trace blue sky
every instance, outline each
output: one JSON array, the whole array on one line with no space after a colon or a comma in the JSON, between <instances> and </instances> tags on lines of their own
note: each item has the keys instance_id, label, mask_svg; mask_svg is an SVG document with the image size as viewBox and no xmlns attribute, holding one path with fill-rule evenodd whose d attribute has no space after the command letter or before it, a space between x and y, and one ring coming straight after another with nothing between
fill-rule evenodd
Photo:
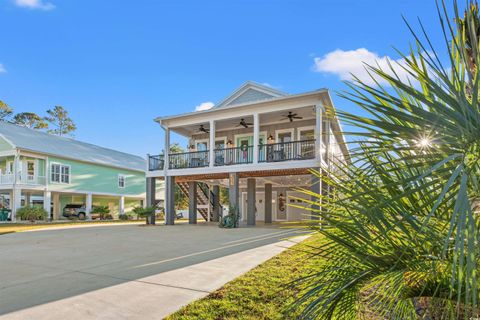
<instances>
[{"instance_id":1,"label":"blue sky","mask_svg":"<svg viewBox=\"0 0 480 320\"><path fill-rule=\"evenodd\" d=\"M247 80L267 83L283 91L294 93L325 87L334 91L346 89L340 78L348 78L346 70L358 70L358 59L384 58L399 59L392 46L405 52L412 38L401 18L402 14L413 24L419 16L436 44L441 42L434 0L404 0L400 1L370 0L319 0L313 1L291 0L182 1L138 0L134 1L92 0L0 0L0 98L14 108L16 112L33 111L43 115L47 109L60 104L70 112L78 127L74 138L143 156L147 153L158 153L163 147L163 131L152 121L154 117L192 111L202 103L219 101ZM356 107L334 96L337 108L357 112Z\"/></svg>"}]
</instances>

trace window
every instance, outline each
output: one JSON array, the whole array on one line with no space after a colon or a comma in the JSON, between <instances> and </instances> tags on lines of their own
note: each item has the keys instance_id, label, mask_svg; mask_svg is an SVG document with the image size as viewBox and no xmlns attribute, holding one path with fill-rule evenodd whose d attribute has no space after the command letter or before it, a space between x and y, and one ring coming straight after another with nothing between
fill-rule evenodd
<instances>
[{"instance_id":1,"label":"window","mask_svg":"<svg viewBox=\"0 0 480 320\"><path fill-rule=\"evenodd\" d=\"M125 188L126 180L126 176L122 175L118 175L118 187L121 188Z\"/></svg>"},{"instance_id":2,"label":"window","mask_svg":"<svg viewBox=\"0 0 480 320\"><path fill-rule=\"evenodd\" d=\"M6 165L6 173L9 174L13 174L14 170L13 169L14 164L13 161L8 161Z\"/></svg>"},{"instance_id":3,"label":"window","mask_svg":"<svg viewBox=\"0 0 480 320\"><path fill-rule=\"evenodd\" d=\"M52 164L51 167L51 181L54 182L68 184L70 183L70 166L63 165L59 164Z\"/></svg>"}]
</instances>

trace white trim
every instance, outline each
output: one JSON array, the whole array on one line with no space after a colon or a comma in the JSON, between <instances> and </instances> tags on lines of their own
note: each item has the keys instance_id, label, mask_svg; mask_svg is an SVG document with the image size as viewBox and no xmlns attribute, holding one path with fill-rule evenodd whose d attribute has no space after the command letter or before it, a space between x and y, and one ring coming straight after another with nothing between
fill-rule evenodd
<instances>
[{"instance_id":1,"label":"white trim","mask_svg":"<svg viewBox=\"0 0 480 320\"><path fill-rule=\"evenodd\" d=\"M69 165L57 162L50 162L49 167L50 165L50 170L51 169L52 165L59 165L60 167L60 171L59 175L60 181L53 181L51 176L49 177L48 178L51 184L58 184L65 185L69 185L71 184L71 180L72 174L71 165ZM64 182L62 182L62 175L61 168L64 167L68 167L69 169L68 179L68 183ZM52 170L49 172L52 173Z\"/></svg>"},{"instance_id":2,"label":"white trim","mask_svg":"<svg viewBox=\"0 0 480 320\"><path fill-rule=\"evenodd\" d=\"M208 151L209 149L209 138L205 139L197 139L199 140L195 139L194 142L194 147L195 151L199 151L197 147L197 144L200 143L206 143L206 147ZM206 151L204 150L203 150L201 151Z\"/></svg>"},{"instance_id":3,"label":"white trim","mask_svg":"<svg viewBox=\"0 0 480 320\"><path fill-rule=\"evenodd\" d=\"M276 217L278 200L277 197L277 191L272 191L272 221L288 221L286 220L277 220ZM241 221L246 221L247 213L247 207L243 205L247 197L248 192L246 191L242 191L241 200L241 208L242 206L240 222ZM258 199L257 195L263 195L263 201L265 201L265 191L256 191L256 199ZM265 221L265 207L263 202L263 215L264 219L263 220L259 220L255 219L257 221ZM257 207L257 211L258 213L258 209Z\"/></svg>"},{"instance_id":4,"label":"white trim","mask_svg":"<svg viewBox=\"0 0 480 320\"><path fill-rule=\"evenodd\" d=\"M235 134L234 137L233 141L234 147L240 147L236 145L237 138L240 137L253 137L253 132L251 133ZM266 141L267 137L267 131L263 131L259 132L259 140L262 135L263 135ZM258 141L257 144L259 143ZM255 144L255 141L254 142Z\"/></svg>"},{"instance_id":5,"label":"white trim","mask_svg":"<svg viewBox=\"0 0 480 320\"><path fill-rule=\"evenodd\" d=\"M291 133L291 140L292 142L295 141L295 128L286 128L288 129L283 129L275 130L275 143L279 143L279 137L278 137L280 133Z\"/></svg>"},{"instance_id":6,"label":"white trim","mask_svg":"<svg viewBox=\"0 0 480 320\"><path fill-rule=\"evenodd\" d=\"M300 127L297 128L297 135L295 140L297 141L301 141L300 138L301 134L300 136L301 131L313 130L314 132L314 139L316 136L316 132L315 127L313 124L312 126L308 126Z\"/></svg>"},{"instance_id":7,"label":"white trim","mask_svg":"<svg viewBox=\"0 0 480 320\"><path fill-rule=\"evenodd\" d=\"M227 140L227 136L223 136L219 137L215 137L215 141L214 141L216 145L217 140L218 141L223 140L224 148L226 148Z\"/></svg>"}]
</instances>

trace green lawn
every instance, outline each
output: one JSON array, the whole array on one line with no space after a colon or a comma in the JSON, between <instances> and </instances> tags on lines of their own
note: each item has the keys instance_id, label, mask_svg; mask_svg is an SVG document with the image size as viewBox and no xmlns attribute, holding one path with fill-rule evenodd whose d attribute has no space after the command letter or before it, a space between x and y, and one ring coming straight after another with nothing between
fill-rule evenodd
<instances>
[{"instance_id":1,"label":"green lawn","mask_svg":"<svg viewBox=\"0 0 480 320\"><path fill-rule=\"evenodd\" d=\"M322 258L311 254L311 246L318 247L322 241L322 237L316 234L299 244L260 265L242 276L234 280L215 292L204 298L194 302L166 318L167 320L183 319L294 319L300 310L287 311L292 303L302 290L299 286L291 286L292 281L318 271L322 264Z\"/></svg>"},{"instance_id":2,"label":"green lawn","mask_svg":"<svg viewBox=\"0 0 480 320\"><path fill-rule=\"evenodd\" d=\"M14 223L8 223L0 224L0 235L5 234L25 231L39 229L44 229L48 228L65 226L88 225L108 224L117 223L130 223L137 224L142 222L145 220L136 220L124 221L120 220L106 221L75 221L71 221L46 223L42 222L28 223L30 222Z\"/></svg>"}]
</instances>

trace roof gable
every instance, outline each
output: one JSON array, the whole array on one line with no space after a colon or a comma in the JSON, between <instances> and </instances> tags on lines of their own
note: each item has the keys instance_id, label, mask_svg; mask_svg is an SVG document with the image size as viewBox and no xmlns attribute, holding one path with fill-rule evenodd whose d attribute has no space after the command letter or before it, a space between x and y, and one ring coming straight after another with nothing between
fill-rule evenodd
<instances>
[{"instance_id":1,"label":"roof gable","mask_svg":"<svg viewBox=\"0 0 480 320\"><path fill-rule=\"evenodd\" d=\"M215 108L224 108L229 106L271 99L286 96L287 94L283 92L279 91L268 86L257 83L250 81L248 81L219 103Z\"/></svg>"},{"instance_id":2,"label":"roof gable","mask_svg":"<svg viewBox=\"0 0 480 320\"><path fill-rule=\"evenodd\" d=\"M5 122L0 122L0 136L17 148L42 154L51 155L66 158L108 166L129 169L137 171L145 171L145 160L141 157L126 153L75 140L70 138L61 137L19 126Z\"/></svg>"}]
</instances>

